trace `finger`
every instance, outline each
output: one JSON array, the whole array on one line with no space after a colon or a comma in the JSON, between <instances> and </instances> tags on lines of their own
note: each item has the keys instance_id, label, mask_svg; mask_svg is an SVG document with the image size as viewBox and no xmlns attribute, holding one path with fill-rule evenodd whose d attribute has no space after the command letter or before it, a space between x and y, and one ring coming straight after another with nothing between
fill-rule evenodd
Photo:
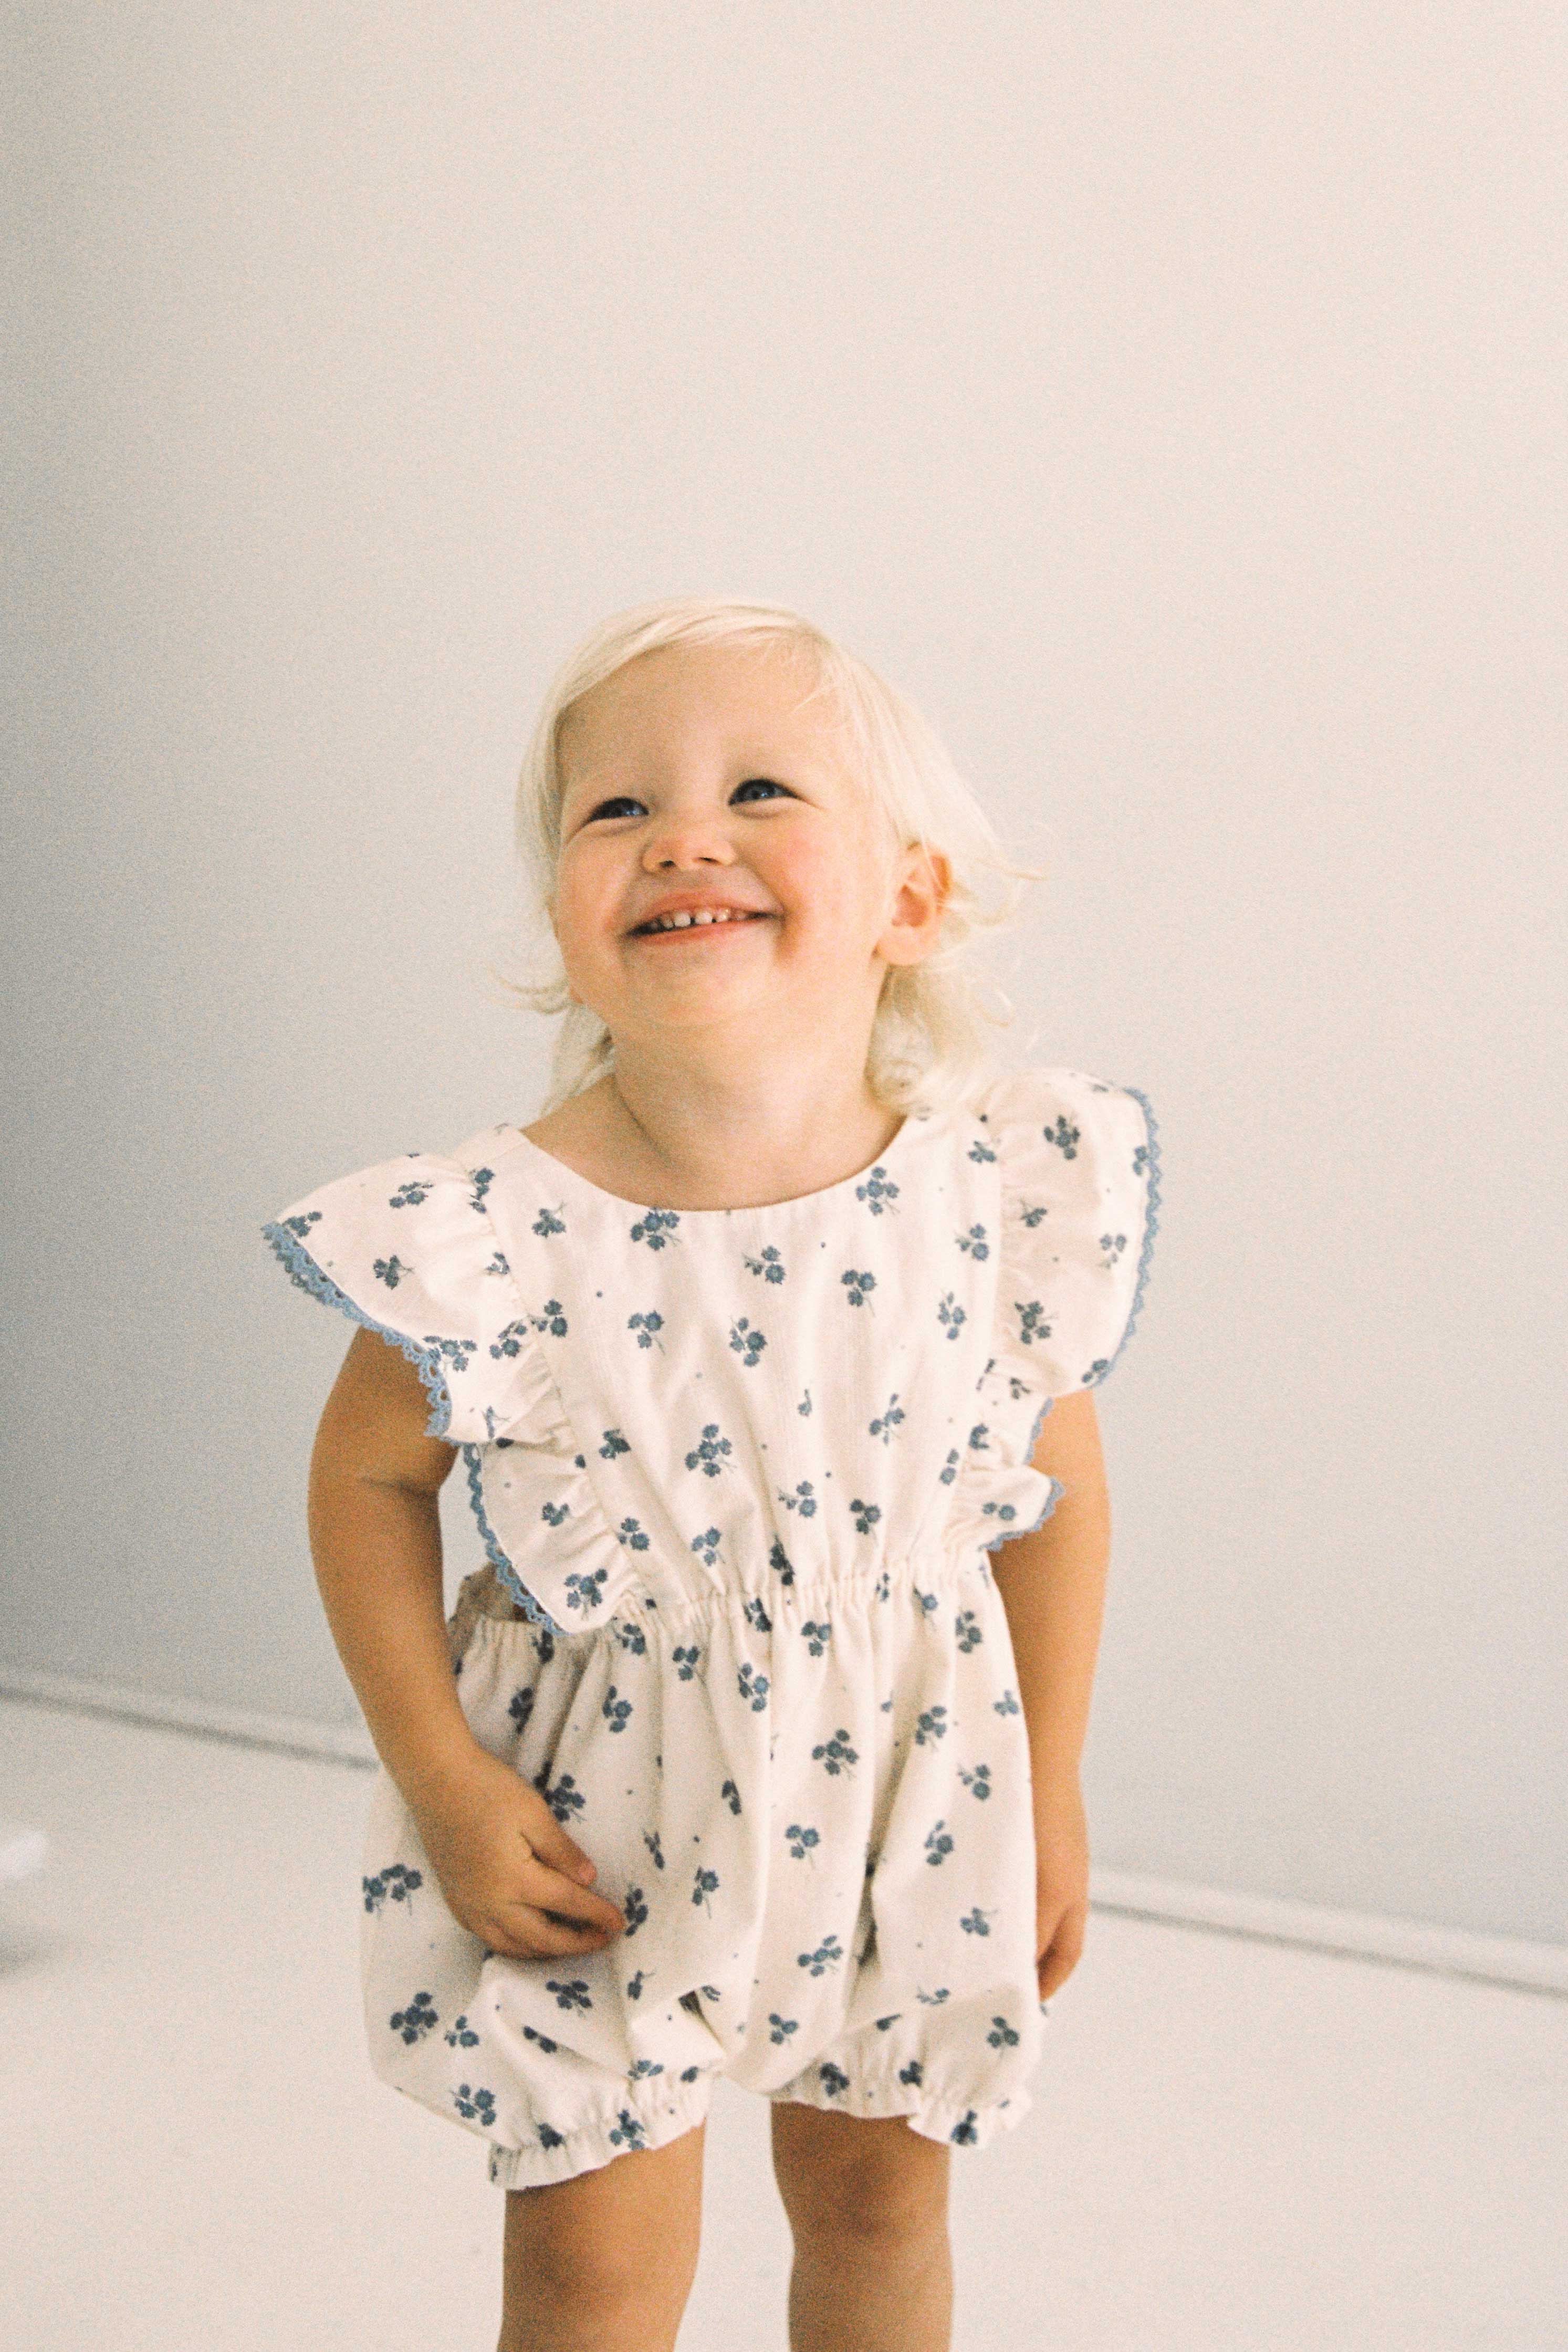
<instances>
[{"instance_id":1,"label":"finger","mask_svg":"<svg viewBox=\"0 0 1568 2352\"><path fill-rule=\"evenodd\" d=\"M547 1814L536 1828L531 1826L527 1832L528 1842L534 1852L547 1865L581 1884L589 1884L596 1875L596 1866L552 1816Z\"/></svg>"},{"instance_id":2,"label":"finger","mask_svg":"<svg viewBox=\"0 0 1568 2352\"><path fill-rule=\"evenodd\" d=\"M513 1957L566 1957L601 1949L609 1937L596 1928L578 1928L531 1906L509 1906L506 1915L494 1922L500 1936L491 1948Z\"/></svg>"},{"instance_id":3,"label":"finger","mask_svg":"<svg viewBox=\"0 0 1568 2352\"><path fill-rule=\"evenodd\" d=\"M558 1912L570 1918L592 1924L609 1933L619 1933L626 1923L617 1907L605 1897L544 1865L536 1857L519 1871L517 1880L521 1900L530 1907Z\"/></svg>"}]
</instances>

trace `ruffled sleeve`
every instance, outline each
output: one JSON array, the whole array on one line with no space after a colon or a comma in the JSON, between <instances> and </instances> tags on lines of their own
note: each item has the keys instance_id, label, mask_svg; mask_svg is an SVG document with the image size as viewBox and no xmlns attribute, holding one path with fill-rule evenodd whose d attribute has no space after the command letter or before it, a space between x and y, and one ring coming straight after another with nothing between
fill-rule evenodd
<instances>
[{"instance_id":1,"label":"ruffled sleeve","mask_svg":"<svg viewBox=\"0 0 1568 2352\"><path fill-rule=\"evenodd\" d=\"M1032 1398L1038 1418L1045 1401L1102 1382L1121 1353L1140 1311L1149 1270L1160 1193L1155 1116L1142 1093L1068 1068L1041 1068L1012 1074L994 1083L979 1108L1001 1167L1002 1213L994 1370L1014 1399Z\"/></svg>"},{"instance_id":2,"label":"ruffled sleeve","mask_svg":"<svg viewBox=\"0 0 1568 2352\"><path fill-rule=\"evenodd\" d=\"M331 1181L300 1198L261 1230L290 1277L304 1290L398 1347L418 1372L431 1403L426 1433L456 1444L489 1445L531 1411L528 1329L511 1273L484 1201L492 1171L418 1151Z\"/></svg>"}]
</instances>

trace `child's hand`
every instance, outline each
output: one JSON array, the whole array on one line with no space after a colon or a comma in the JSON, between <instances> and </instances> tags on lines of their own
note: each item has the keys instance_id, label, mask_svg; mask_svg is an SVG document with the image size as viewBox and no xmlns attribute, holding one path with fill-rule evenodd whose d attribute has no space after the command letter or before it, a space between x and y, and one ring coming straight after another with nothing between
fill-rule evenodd
<instances>
[{"instance_id":1,"label":"child's hand","mask_svg":"<svg viewBox=\"0 0 1568 2352\"><path fill-rule=\"evenodd\" d=\"M1075 1781L1065 1787L1037 1790L1034 1806L1037 1857L1037 1953L1039 1998L1046 2000L1068 1977L1081 1954L1089 1913L1089 1860L1086 1817L1079 1785Z\"/></svg>"},{"instance_id":2,"label":"child's hand","mask_svg":"<svg viewBox=\"0 0 1568 2352\"><path fill-rule=\"evenodd\" d=\"M478 1746L458 1777L407 1801L429 1859L454 1916L494 1951L514 1958L563 1957L602 1948L626 1924L616 1906L584 1883L595 1867L557 1822L539 1791L500 1759Z\"/></svg>"}]
</instances>

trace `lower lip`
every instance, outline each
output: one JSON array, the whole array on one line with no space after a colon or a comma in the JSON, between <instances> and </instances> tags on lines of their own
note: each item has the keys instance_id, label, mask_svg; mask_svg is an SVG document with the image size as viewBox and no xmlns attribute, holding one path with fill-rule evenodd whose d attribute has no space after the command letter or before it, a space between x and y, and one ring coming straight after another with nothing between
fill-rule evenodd
<instances>
[{"instance_id":1,"label":"lower lip","mask_svg":"<svg viewBox=\"0 0 1568 2352\"><path fill-rule=\"evenodd\" d=\"M673 941L689 942L696 939L709 940L757 928L768 917L757 916L737 921L732 919L716 923L698 924L646 933L634 933L630 935L636 944L667 944Z\"/></svg>"}]
</instances>

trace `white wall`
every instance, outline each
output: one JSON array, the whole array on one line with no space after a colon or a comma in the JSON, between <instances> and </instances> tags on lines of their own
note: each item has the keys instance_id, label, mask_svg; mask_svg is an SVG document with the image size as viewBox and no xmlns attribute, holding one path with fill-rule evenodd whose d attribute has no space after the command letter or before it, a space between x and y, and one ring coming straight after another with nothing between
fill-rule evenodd
<instances>
[{"instance_id":1,"label":"white wall","mask_svg":"<svg viewBox=\"0 0 1568 2352\"><path fill-rule=\"evenodd\" d=\"M454 6L172 5L10 12L16 454L8 1070L9 1495L0 1657L14 1665L343 1724L358 1714L315 1596L303 1528L308 1446L349 1330L284 1283L258 1227L325 1177L538 1108L546 1036L484 982L514 908L508 835L513 772L545 677L601 614L658 594L739 592L798 604L907 688L943 730L1018 854L1053 865L1008 952L1025 1049L1145 1088L1162 1122L1166 1202L1139 1329L1100 1402L1115 1493L1116 1558L1086 1777L1101 1863L1539 1940L1564 1940L1562 1032L1549 1011L1562 957L1563 33L1537 7L877 6ZM456 1478L448 1518L452 1580L479 1558Z\"/></svg>"}]
</instances>

